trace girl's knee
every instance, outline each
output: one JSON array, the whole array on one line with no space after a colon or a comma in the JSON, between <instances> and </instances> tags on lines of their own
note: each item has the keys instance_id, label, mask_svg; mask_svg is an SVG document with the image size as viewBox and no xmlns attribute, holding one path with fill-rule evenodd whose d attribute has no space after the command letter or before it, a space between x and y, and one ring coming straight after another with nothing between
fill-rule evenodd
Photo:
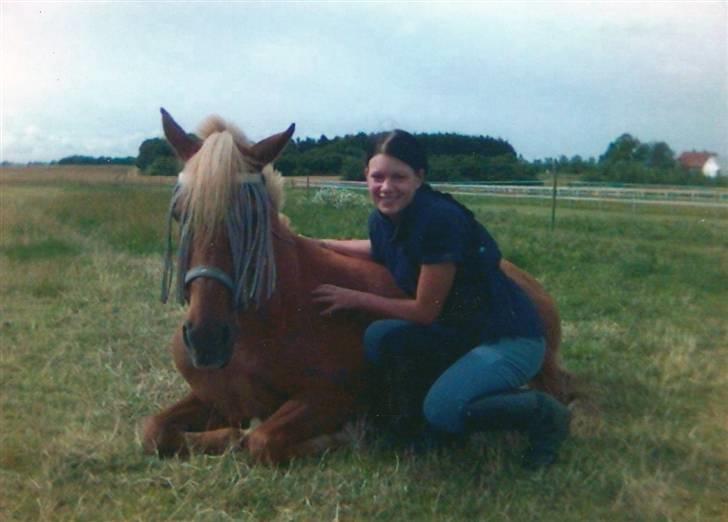
<instances>
[{"instance_id":1,"label":"girl's knee","mask_svg":"<svg viewBox=\"0 0 728 522\"><path fill-rule=\"evenodd\" d=\"M462 404L451 394L446 391L435 386L428 393L423 403L423 414L428 423L434 428L439 431L449 433L460 433L464 430L462 417L465 404Z\"/></svg>"}]
</instances>

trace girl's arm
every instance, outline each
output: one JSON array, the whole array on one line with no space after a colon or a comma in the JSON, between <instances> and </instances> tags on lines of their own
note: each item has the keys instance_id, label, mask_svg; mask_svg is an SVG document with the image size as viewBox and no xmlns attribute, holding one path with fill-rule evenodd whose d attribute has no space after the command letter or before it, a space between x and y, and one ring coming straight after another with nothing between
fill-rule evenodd
<instances>
[{"instance_id":1,"label":"girl's arm","mask_svg":"<svg viewBox=\"0 0 728 522\"><path fill-rule=\"evenodd\" d=\"M334 251L338 253L352 257L371 259L371 244L370 240L360 240L356 239L348 240L321 239L318 244L323 247Z\"/></svg>"},{"instance_id":2,"label":"girl's arm","mask_svg":"<svg viewBox=\"0 0 728 522\"><path fill-rule=\"evenodd\" d=\"M338 310L355 309L363 310L384 317L402 319L425 325L433 323L439 316L453 284L456 268L455 263L423 264L421 268L415 298L396 299L383 297L373 294L344 288L333 285L321 285L313 291L314 302L325 305L322 315L329 315Z\"/></svg>"}]
</instances>

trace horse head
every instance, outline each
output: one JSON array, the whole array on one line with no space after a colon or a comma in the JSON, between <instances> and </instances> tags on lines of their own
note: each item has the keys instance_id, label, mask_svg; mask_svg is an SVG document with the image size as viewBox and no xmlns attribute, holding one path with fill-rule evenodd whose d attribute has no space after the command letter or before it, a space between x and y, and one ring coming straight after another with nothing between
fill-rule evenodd
<instances>
[{"instance_id":1,"label":"horse head","mask_svg":"<svg viewBox=\"0 0 728 522\"><path fill-rule=\"evenodd\" d=\"M162 109L163 128L168 142L184 162L170 207L168 250L162 300L166 300L171 280L171 222L174 217L180 224L177 282L178 299L189 304L181 334L190 360L196 368L217 369L226 366L231 360L240 326L238 320L241 311L260 306L273 294L276 280L276 268L272 243L272 231L281 205L282 185L280 174L273 170L271 164L280 154L294 133L294 125L257 143L252 143L234 126L215 116L208 118L200 128L199 137L187 133Z\"/></svg>"}]
</instances>

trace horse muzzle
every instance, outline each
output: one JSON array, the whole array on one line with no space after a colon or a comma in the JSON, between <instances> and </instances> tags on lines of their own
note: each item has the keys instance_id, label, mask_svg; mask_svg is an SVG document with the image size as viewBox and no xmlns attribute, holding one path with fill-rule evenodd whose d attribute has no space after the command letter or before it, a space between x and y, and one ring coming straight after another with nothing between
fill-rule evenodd
<instances>
[{"instance_id":1,"label":"horse muzzle","mask_svg":"<svg viewBox=\"0 0 728 522\"><path fill-rule=\"evenodd\" d=\"M232 328L226 324L195 324L186 320L182 327L182 337L189 357L194 367L198 369L222 369L230 362L233 352L233 339Z\"/></svg>"}]
</instances>

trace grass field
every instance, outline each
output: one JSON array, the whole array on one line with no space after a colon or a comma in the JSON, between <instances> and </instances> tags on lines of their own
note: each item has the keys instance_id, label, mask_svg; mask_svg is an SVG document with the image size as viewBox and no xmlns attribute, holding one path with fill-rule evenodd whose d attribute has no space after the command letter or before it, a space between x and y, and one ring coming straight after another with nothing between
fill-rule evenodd
<instances>
[{"instance_id":1,"label":"grass field","mask_svg":"<svg viewBox=\"0 0 728 522\"><path fill-rule=\"evenodd\" d=\"M242 454L163 461L142 454L135 431L137 420L180 397L186 388L167 355L167 341L184 311L158 303L163 223L170 187L143 183L122 174L111 179L102 172L91 176L0 175L0 520L393 520L576 520L725 520L728 515L728 243L728 214L726 210L574 204L559 209L557 228L551 232L549 204L481 198L465 199L499 242L506 256L538 277L559 301L564 327L563 360L584 383L588 395L574 405L573 437L566 443L559 462L550 471L533 474L521 470L516 462L524 441L516 435L486 434L475 436L465 448L417 458L383 451L365 444L276 468L255 466ZM288 190L287 213L298 231L311 236L362 237L368 207L349 204L344 210L313 202L304 190Z\"/></svg>"}]
</instances>

